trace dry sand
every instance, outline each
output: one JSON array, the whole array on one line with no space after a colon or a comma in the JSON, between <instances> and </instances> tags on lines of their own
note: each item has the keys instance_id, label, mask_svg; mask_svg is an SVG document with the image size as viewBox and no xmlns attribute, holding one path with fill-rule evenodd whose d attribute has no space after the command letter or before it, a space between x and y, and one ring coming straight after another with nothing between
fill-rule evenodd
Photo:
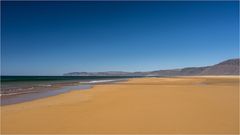
<instances>
[{"instance_id":1,"label":"dry sand","mask_svg":"<svg viewBox=\"0 0 240 135\"><path fill-rule=\"evenodd\" d=\"M82 91L74 91L56 96L19 104L12 105L1 107L1 132L4 133L59 133L65 134L70 133L100 133L104 134L109 133L120 133L125 134L137 133L148 134L152 133L159 134L177 133L186 134L209 134L213 133L220 134L239 134L239 77L178 77L176 78L144 78L132 79L127 82L123 82L119 84L98 85L91 89Z\"/></svg>"}]
</instances>

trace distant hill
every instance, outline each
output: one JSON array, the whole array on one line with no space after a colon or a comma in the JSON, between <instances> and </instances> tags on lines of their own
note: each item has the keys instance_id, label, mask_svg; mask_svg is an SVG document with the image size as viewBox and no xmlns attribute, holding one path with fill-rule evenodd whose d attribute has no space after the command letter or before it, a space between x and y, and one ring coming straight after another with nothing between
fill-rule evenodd
<instances>
[{"instance_id":1,"label":"distant hill","mask_svg":"<svg viewBox=\"0 0 240 135\"><path fill-rule=\"evenodd\" d=\"M190 67L179 69L161 70L146 72L127 72L117 71L99 72L74 72L63 74L66 76L182 76L201 75L239 75L239 67L240 59L238 58L236 59L230 59L222 62L215 65L203 67Z\"/></svg>"},{"instance_id":2,"label":"distant hill","mask_svg":"<svg viewBox=\"0 0 240 135\"><path fill-rule=\"evenodd\" d=\"M220 63L209 67L204 70L199 74L204 75L239 75L239 65L240 59L229 59L231 60L224 61Z\"/></svg>"}]
</instances>

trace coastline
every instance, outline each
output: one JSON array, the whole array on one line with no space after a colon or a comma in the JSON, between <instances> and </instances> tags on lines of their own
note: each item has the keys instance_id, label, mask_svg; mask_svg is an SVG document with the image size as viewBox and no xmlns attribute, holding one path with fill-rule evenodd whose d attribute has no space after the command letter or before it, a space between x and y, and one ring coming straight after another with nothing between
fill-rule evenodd
<instances>
[{"instance_id":1,"label":"coastline","mask_svg":"<svg viewBox=\"0 0 240 135\"><path fill-rule=\"evenodd\" d=\"M97 85L86 91L72 91L62 94L28 102L4 106L1 107L2 119L2 133L29 133L33 134L40 133L60 133L64 134L73 133L89 133L93 134L104 133L119 133L123 134L130 133L142 133L146 134L153 133L163 133L161 134L178 133L185 134L192 133L209 134L213 133L224 134L235 134L239 133L238 109L239 107L239 81L239 76L233 77L220 77L226 80L226 83L222 83L222 79L219 81L218 77L209 77L193 76L195 77L161 78L140 78L130 79L126 82L103 85ZM203 85L198 85L204 82L209 82L210 79L211 84Z\"/></svg>"},{"instance_id":2,"label":"coastline","mask_svg":"<svg viewBox=\"0 0 240 135\"><path fill-rule=\"evenodd\" d=\"M48 90L40 91L26 92L25 94L24 92L15 94L16 95L11 95L3 97L1 97L1 106L5 106L8 105L21 103L34 101L35 100L42 99L53 96L58 96L56 95L63 94L69 92L73 90L84 90L89 89L93 86L91 85L79 85L75 86L64 86L57 89Z\"/></svg>"},{"instance_id":3,"label":"coastline","mask_svg":"<svg viewBox=\"0 0 240 135\"><path fill-rule=\"evenodd\" d=\"M1 106L2 106L27 102L40 99L49 97L54 96L65 93L75 90L84 90L92 88L94 85L98 85L114 83L118 82L127 81L127 79L115 79L111 80L93 80L77 82L73 82L65 83L67 82L50 85L54 87L46 87L38 90L17 92L13 93L4 94L2 95L1 93Z\"/></svg>"},{"instance_id":4,"label":"coastline","mask_svg":"<svg viewBox=\"0 0 240 135\"><path fill-rule=\"evenodd\" d=\"M53 96L58 96L56 95L63 94L69 92L73 90L82 90L91 89L94 85L111 84L115 83L124 82L128 81L129 77L128 79L124 79L104 80L92 80L77 82L76 81L72 82L67 82L57 83L49 85L41 85L46 87L39 90L17 92L15 93L2 94L0 95L1 99L1 106L20 103L25 102L27 102ZM191 77L198 78L235 78L238 76L234 75L224 75L218 76L220 75L216 76L170 76L150 77L135 77L138 78L187 78Z\"/></svg>"}]
</instances>

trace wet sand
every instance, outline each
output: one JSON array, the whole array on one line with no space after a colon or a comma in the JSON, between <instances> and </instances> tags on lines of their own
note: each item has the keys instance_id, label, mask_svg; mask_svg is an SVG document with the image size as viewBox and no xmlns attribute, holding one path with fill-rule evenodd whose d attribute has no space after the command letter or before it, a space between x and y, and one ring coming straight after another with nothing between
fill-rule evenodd
<instances>
[{"instance_id":1,"label":"wet sand","mask_svg":"<svg viewBox=\"0 0 240 135\"><path fill-rule=\"evenodd\" d=\"M239 134L239 77L224 77L226 76L216 77L212 76L210 77L186 77L164 78L140 78L114 84L102 85L98 85L88 90L82 91L73 91L55 96L18 104L10 105L1 107L1 133L17 133L21 134L32 133L32 134L53 133L65 134L72 133L80 134L81 133L86 134L90 133L95 134L100 133L104 134L109 133L115 134L119 133L124 134L138 133L145 134L168 134L172 133L187 134Z\"/></svg>"},{"instance_id":2,"label":"wet sand","mask_svg":"<svg viewBox=\"0 0 240 135\"><path fill-rule=\"evenodd\" d=\"M56 89L49 90L35 91L31 92L27 91L26 93L19 93L7 96L1 96L1 106L13 104L19 103L26 102L39 99L48 97L53 96L60 94L62 94L68 92L72 90L85 90L91 88L91 85L79 85L75 86L66 86L61 88L61 87L55 90Z\"/></svg>"}]
</instances>

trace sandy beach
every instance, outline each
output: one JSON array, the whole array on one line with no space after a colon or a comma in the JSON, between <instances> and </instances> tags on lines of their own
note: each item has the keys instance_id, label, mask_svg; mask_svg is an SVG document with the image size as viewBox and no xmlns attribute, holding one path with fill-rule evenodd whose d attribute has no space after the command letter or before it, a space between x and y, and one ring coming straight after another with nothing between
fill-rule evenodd
<instances>
[{"instance_id":1,"label":"sandy beach","mask_svg":"<svg viewBox=\"0 0 240 135\"><path fill-rule=\"evenodd\" d=\"M226 76L217 77L213 76L209 77L184 77L162 78L141 78L131 79L126 82L121 82L114 84L97 85L88 90L80 91L73 91L55 96L18 104L10 105L1 107L1 133L37 134L50 133L69 134L67 133L85 134L89 133L94 134L100 133L104 134L109 133L115 134L119 133L124 134L138 133L145 134L168 134L172 133L187 134L239 134L239 77L235 76L226 77Z\"/></svg>"}]
</instances>

